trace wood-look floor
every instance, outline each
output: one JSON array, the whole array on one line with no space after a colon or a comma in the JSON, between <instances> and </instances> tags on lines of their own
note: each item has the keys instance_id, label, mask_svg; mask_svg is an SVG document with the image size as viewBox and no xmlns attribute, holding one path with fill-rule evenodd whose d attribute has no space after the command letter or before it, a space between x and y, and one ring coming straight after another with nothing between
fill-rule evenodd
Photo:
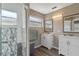
<instances>
[{"instance_id":1,"label":"wood-look floor","mask_svg":"<svg viewBox=\"0 0 79 59\"><path fill-rule=\"evenodd\" d=\"M40 47L35 49L35 52L34 50L33 56L60 56L58 54L58 50L53 48L50 50L42 46Z\"/></svg>"}]
</instances>

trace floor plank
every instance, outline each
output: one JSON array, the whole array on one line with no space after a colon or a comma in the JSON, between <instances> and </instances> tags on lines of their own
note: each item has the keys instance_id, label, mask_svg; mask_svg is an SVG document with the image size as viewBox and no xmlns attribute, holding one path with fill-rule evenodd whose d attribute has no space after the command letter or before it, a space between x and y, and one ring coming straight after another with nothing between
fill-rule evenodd
<instances>
[{"instance_id":1,"label":"floor plank","mask_svg":"<svg viewBox=\"0 0 79 59\"><path fill-rule=\"evenodd\" d=\"M35 49L34 54L33 52L33 56L60 56L58 54L58 50L53 48L50 50L45 47L41 46L41 47Z\"/></svg>"}]
</instances>

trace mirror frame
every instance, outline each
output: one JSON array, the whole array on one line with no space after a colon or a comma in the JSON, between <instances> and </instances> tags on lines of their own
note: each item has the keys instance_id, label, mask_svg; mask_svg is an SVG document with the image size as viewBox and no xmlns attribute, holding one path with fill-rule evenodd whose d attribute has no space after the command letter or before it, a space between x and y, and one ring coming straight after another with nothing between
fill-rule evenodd
<instances>
[{"instance_id":1,"label":"mirror frame","mask_svg":"<svg viewBox=\"0 0 79 59\"><path fill-rule=\"evenodd\" d=\"M71 32L65 31L64 30L64 21L66 17L72 16L79 15L79 13L74 14L68 15L63 17L63 32L66 33L79 33L79 32L71 31ZM71 29L72 31L72 23L71 25Z\"/></svg>"},{"instance_id":2,"label":"mirror frame","mask_svg":"<svg viewBox=\"0 0 79 59\"><path fill-rule=\"evenodd\" d=\"M52 27L51 31L46 30L45 22L46 20L44 20L44 32L53 32L53 19L47 19L47 20L51 20L52 22Z\"/></svg>"}]
</instances>

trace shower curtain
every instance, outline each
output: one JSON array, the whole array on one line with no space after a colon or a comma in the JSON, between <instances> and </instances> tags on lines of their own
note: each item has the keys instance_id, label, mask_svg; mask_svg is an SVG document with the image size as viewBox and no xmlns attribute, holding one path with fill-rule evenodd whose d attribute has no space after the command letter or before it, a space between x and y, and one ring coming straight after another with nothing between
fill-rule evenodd
<instances>
[{"instance_id":1,"label":"shower curtain","mask_svg":"<svg viewBox=\"0 0 79 59\"><path fill-rule=\"evenodd\" d=\"M3 26L5 27L2 27L1 34L1 43L0 41L1 45L1 55L4 56L13 56L17 55L17 36L16 38L17 31L16 33L17 29L16 28L7 26Z\"/></svg>"}]
</instances>

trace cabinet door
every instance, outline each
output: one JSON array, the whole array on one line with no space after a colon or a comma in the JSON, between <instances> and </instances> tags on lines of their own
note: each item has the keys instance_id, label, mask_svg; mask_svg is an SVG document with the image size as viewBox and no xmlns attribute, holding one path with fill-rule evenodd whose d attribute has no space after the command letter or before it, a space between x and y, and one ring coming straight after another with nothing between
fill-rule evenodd
<instances>
[{"instance_id":1,"label":"cabinet door","mask_svg":"<svg viewBox=\"0 0 79 59\"><path fill-rule=\"evenodd\" d=\"M53 38L47 38L47 43L48 49L51 49L53 46Z\"/></svg>"},{"instance_id":2,"label":"cabinet door","mask_svg":"<svg viewBox=\"0 0 79 59\"><path fill-rule=\"evenodd\" d=\"M41 44L42 46L45 38L42 34L41 39Z\"/></svg>"},{"instance_id":3,"label":"cabinet door","mask_svg":"<svg viewBox=\"0 0 79 59\"><path fill-rule=\"evenodd\" d=\"M47 47L47 39L44 37L42 37L41 42L42 45L46 47Z\"/></svg>"},{"instance_id":4,"label":"cabinet door","mask_svg":"<svg viewBox=\"0 0 79 59\"><path fill-rule=\"evenodd\" d=\"M68 55L68 50L67 39L59 39L59 54Z\"/></svg>"},{"instance_id":5,"label":"cabinet door","mask_svg":"<svg viewBox=\"0 0 79 59\"><path fill-rule=\"evenodd\" d=\"M79 56L79 39L71 39L70 42L69 51L69 55L72 56Z\"/></svg>"}]
</instances>

